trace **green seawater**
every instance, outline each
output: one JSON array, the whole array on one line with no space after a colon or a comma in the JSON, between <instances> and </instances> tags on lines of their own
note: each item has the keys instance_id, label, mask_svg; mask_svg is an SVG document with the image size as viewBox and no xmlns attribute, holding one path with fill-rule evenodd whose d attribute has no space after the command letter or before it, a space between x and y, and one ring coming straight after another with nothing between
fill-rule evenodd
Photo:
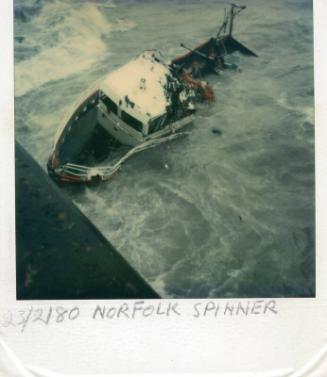
<instances>
[{"instance_id":1,"label":"green seawater","mask_svg":"<svg viewBox=\"0 0 327 377\"><path fill-rule=\"evenodd\" d=\"M181 298L204 297L291 297L315 296L315 187L313 25L312 2L307 0L280 0L270 1L247 0L247 8L236 20L234 37L258 54L258 59L235 54L227 59L241 67L242 72L225 71L221 76L207 77L217 96L215 104L201 106L189 136L137 155L126 164L115 179L107 183L82 189L63 188L79 207L122 254L163 297ZM224 1L119 1L112 3L105 1L42 1L37 12L27 12L36 3L31 0L23 2L27 16L23 19L17 11L15 22L15 35L24 37L23 41L15 40L15 116L16 138L44 168L55 133L67 111L96 80L146 49L159 49L168 60L184 52L179 43L193 47L215 34L222 20L225 5ZM213 128L219 128L221 135L212 133Z\"/></svg>"}]
</instances>

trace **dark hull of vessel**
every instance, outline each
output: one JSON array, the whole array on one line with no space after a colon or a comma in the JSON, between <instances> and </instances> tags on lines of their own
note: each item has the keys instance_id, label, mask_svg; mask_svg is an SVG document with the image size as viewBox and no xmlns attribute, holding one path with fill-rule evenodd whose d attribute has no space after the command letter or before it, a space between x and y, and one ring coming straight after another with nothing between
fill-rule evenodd
<instances>
[{"instance_id":1,"label":"dark hull of vessel","mask_svg":"<svg viewBox=\"0 0 327 377\"><path fill-rule=\"evenodd\" d=\"M179 70L188 71L194 76L207 74L217 70L226 68L224 61L224 57L237 51L247 56L251 56L256 57L257 55L249 49L229 35L218 38L211 38L199 46L192 50L188 48L189 52L172 60L171 64Z\"/></svg>"}]
</instances>

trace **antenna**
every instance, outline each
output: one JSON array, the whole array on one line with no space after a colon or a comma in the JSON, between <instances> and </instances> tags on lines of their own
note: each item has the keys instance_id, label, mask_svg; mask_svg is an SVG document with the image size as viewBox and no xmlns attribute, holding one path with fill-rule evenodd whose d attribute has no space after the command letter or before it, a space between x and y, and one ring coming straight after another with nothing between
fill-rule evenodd
<instances>
[{"instance_id":1,"label":"antenna","mask_svg":"<svg viewBox=\"0 0 327 377\"><path fill-rule=\"evenodd\" d=\"M230 11L227 13L226 7L225 9L224 16L224 20L216 36L216 40L217 39L219 38L222 31L225 35L227 26L229 27L228 34L230 36L232 36L235 16L239 14L240 12L246 8L246 6L241 6L231 3L230 6Z\"/></svg>"},{"instance_id":2,"label":"antenna","mask_svg":"<svg viewBox=\"0 0 327 377\"><path fill-rule=\"evenodd\" d=\"M228 23L228 19L227 10L228 9L224 8L224 18L223 22L218 31L216 37L217 40L222 32L225 34L226 32L226 28Z\"/></svg>"},{"instance_id":3,"label":"antenna","mask_svg":"<svg viewBox=\"0 0 327 377\"><path fill-rule=\"evenodd\" d=\"M234 20L234 17L239 14L242 10L246 9L246 6L239 6L235 4L232 3L231 5L230 12L230 19L229 32L229 36L232 36Z\"/></svg>"}]
</instances>

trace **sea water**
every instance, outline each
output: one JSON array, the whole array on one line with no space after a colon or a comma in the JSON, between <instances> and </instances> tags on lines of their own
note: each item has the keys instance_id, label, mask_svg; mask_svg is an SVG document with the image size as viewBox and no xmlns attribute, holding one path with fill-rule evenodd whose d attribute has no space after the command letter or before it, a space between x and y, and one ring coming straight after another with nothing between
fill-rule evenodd
<instances>
[{"instance_id":1,"label":"sea water","mask_svg":"<svg viewBox=\"0 0 327 377\"><path fill-rule=\"evenodd\" d=\"M240 66L241 72L224 71L220 76L207 77L217 95L214 105L202 105L188 136L139 154L129 160L113 180L99 185L82 188L62 188L126 259L163 297L178 298L205 297L273 297L310 296L315 294L314 106L313 59L313 27L312 0L248 0L244 3L248 8L235 20L234 37L258 54L258 58L246 57L236 53L226 60ZM226 2L216 0L194 1L134 0L113 2L97 0L15 0L15 132L18 140L44 169L56 131L66 113L91 84L144 50L159 49L168 60L186 52L179 43L193 47L215 35L222 21Z\"/></svg>"}]
</instances>

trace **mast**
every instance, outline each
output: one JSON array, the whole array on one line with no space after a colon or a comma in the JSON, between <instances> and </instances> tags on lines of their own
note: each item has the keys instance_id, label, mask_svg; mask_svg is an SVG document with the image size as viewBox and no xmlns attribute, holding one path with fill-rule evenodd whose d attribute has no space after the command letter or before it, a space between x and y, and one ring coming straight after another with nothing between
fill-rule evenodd
<instances>
[{"instance_id":1,"label":"mast","mask_svg":"<svg viewBox=\"0 0 327 377\"><path fill-rule=\"evenodd\" d=\"M231 4L230 12L229 27L229 36L232 36L233 27L234 17L234 9L235 5L233 4Z\"/></svg>"},{"instance_id":2,"label":"mast","mask_svg":"<svg viewBox=\"0 0 327 377\"><path fill-rule=\"evenodd\" d=\"M232 36L235 16L239 14L240 12L246 8L246 6L239 6L235 4L231 3L233 4L230 4L230 10L228 14L227 13L225 8L224 20L217 34L216 39L218 39L219 38L222 31L225 35L226 31L226 30L228 26L228 36Z\"/></svg>"},{"instance_id":3,"label":"mast","mask_svg":"<svg viewBox=\"0 0 327 377\"><path fill-rule=\"evenodd\" d=\"M225 35L226 31L226 29L228 22L228 20L227 11L225 7L224 12L224 18L223 22L218 31L216 37L216 41L219 38L221 33L223 32Z\"/></svg>"}]
</instances>

